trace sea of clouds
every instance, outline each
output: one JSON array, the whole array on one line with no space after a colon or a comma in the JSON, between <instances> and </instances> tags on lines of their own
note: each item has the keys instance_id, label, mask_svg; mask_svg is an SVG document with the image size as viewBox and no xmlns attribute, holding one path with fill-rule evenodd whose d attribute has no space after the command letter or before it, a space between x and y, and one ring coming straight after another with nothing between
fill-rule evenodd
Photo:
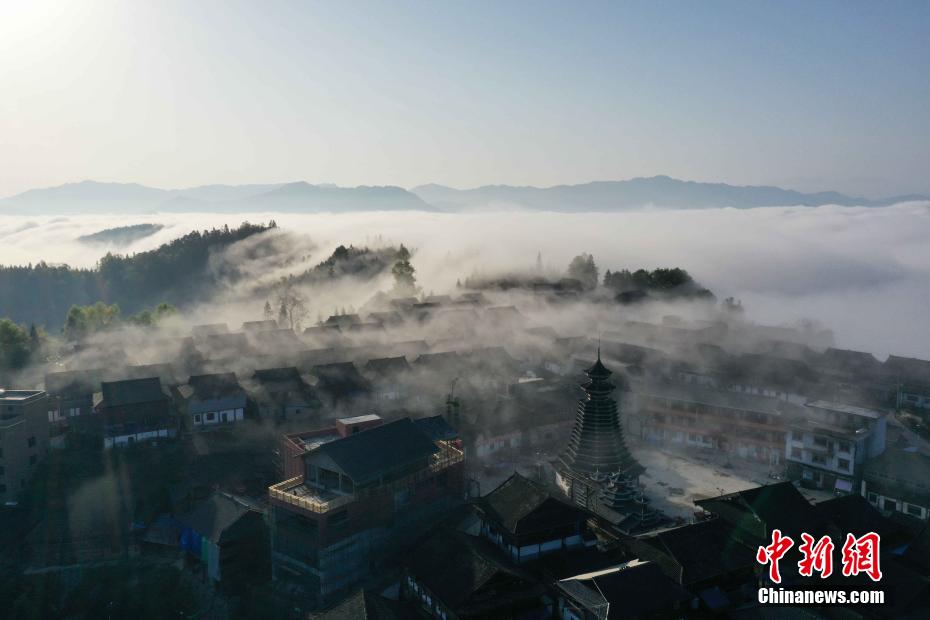
<instances>
[{"instance_id":1,"label":"sea of clouds","mask_svg":"<svg viewBox=\"0 0 930 620\"><path fill-rule=\"evenodd\" d=\"M316 250L316 260L323 260L338 244L373 245L401 242L414 249L418 280L425 291L446 292L468 275L531 270L540 251L547 270L562 270L575 254L590 252L601 269L682 266L720 298L731 296L741 299L752 321L785 326L807 318L833 330L839 347L872 351L882 360L887 353L930 358L930 203L906 203L883 208L795 207L578 214L525 212L495 212L452 214L412 212L301 215L273 213L235 214L196 213L137 216L94 215L61 217L0 216L0 264L60 263L91 268L106 251L129 253L147 250L194 230L274 219L284 230L309 236ZM163 224L162 230L125 248L79 243L77 238L100 230L145 222Z\"/></svg>"}]
</instances>

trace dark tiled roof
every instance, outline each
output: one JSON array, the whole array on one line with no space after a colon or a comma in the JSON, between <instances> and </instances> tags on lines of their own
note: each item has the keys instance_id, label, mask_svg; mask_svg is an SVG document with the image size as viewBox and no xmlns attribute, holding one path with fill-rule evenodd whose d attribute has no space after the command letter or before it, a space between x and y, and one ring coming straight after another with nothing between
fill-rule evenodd
<instances>
[{"instance_id":1,"label":"dark tiled roof","mask_svg":"<svg viewBox=\"0 0 930 620\"><path fill-rule=\"evenodd\" d=\"M902 378L919 382L930 382L930 361L914 358L910 358L890 355L884 363L885 371Z\"/></svg>"},{"instance_id":2,"label":"dark tiled roof","mask_svg":"<svg viewBox=\"0 0 930 620\"><path fill-rule=\"evenodd\" d=\"M435 441L442 440L449 441L458 438L459 434L457 430L450 425L442 415L436 415L430 417L415 419L414 422L425 434Z\"/></svg>"},{"instance_id":3,"label":"dark tiled roof","mask_svg":"<svg viewBox=\"0 0 930 620\"><path fill-rule=\"evenodd\" d=\"M664 574L655 563L647 562L619 570L597 575L587 579L574 579L559 581L558 588L591 609L602 607L605 602L612 608L619 608L623 617L653 617L683 606L692 599L692 595Z\"/></svg>"},{"instance_id":4,"label":"dark tiled roof","mask_svg":"<svg viewBox=\"0 0 930 620\"><path fill-rule=\"evenodd\" d=\"M930 457L914 450L903 450L888 448L880 455L866 462L863 475L868 479L872 477L886 478L905 483L915 483L930 487Z\"/></svg>"},{"instance_id":5,"label":"dark tiled roof","mask_svg":"<svg viewBox=\"0 0 930 620\"><path fill-rule=\"evenodd\" d=\"M367 315L366 319L370 322L375 322L383 324L394 325L402 323L404 318L396 311L380 311L378 312L372 312Z\"/></svg>"},{"instance_id":6,"label":"dark tiled roof","mask_svg":"<svg viewBox=\"0 0 930 620\"><path fill-rule=\"evenodd\" d=\"M562 524L586 520L589 515L581 509L551 496L544 488L528 479L518 473L514 473L511 477L481 499L478 504L479 510L514 534L521 534L535 531L539 526L544 528L555 524Z\"/></svg>"},{"instance_id":7,"label":"dark tiled roof","mask_svg":"<svg viewBox=\"0 0 930 620\"><path fill-rule=\"evenodd\" d=\"M474 349L465 352L461 355L470 363L488 370L505 370L515 368L518 364L517 360L513 358L505 348L501 346L495 347L486 347Z\"/></svg>"},{"instance_id":8,"label":"dark tiled roof","mask_svg":"<svg viewBox=\"0 0 930 620\"><path fill-rule=\"evenodd\" d=\"M318 380L317 387L332 394L345 395L370 391L369 382L358 371L354 364L350 362L338 362L313 366L311 372Z\"/></svg>"},{"instance_id":9,"label":"dark tiled roof","mask_svg":"<svg viewBox=\"0 0 930 620\"><path fill-rule=\"evenodd\" d=\"M214 334L219 334L228 332L228 326L224 323L216 323L214 324L206 324L193 326L191 331L194 336L204 336Z\"/></svg>"},{"instance_id":10,"label":"dark tiled roof","mask_svg":"<svg viewBox=\"0 0 930 620\"><path fill-rule=\"evenodd\" d=\"M449 295L430 295L426 297L425 302L429 303L442 304L452 303L452 297Z\"/></svg>"},{"instance_id":11,"label":"dark tiled roof","mask_svg":"<svg viewBox=\"0 0 930 620\"><path fill-rule=\"evenodd\" d=\"M411 341L406 341L391 343L390 346L395 352L409 354L417 354L429 351L429 344L424 340L409 340Z\"/></svg>"},{"instance_id":12,"label":"dark tiled roof","mask_svg":"<svg viewBox=\"0 0 930 620\"><path fill-rule=\"evenodd\" d=\"M859 535L872 531L877 532L882 538L882 544L888 549L892 548L911 539L912 535L894 521L886 518L861 495L851 494L830 499L816 504L815 508L825 519L833 524L842 532L851 532Z\"/></svg>"},{"instance_id":13,"label":"dark tiled roof","mask_svg":"<svg viewBox=\"0 0 930 620\"><path fill-rule=\"evenodd\" d=\"M343 314L341 315L332 315L325 321L324 325L331 325L348 326L362 322L358 314Z\"/></svg>"},{"instance_id":14,"label":"dark tiled roof","mask_svg":"<svg viewBox=\"0 0 930 620\"><path fill-rule=\"evenodd\" d=\"M242 330L247 331L263 332L264 331L277 330L278 326L277 322L273 320L258 320L256 321L247 321L242 324Z\"/></svg>"},{"instance_id":15,"label":"dark tiled roof","mask_svg":"<svg viewBox=\"0 0 930 620\"><path fill-rule=\"evenodd\" d=\"M404 468L418 461L425 459L439 451L435 443L416 425L408 418L403 418L394 422L366 430L325 444L306 456L311 457L316 454L322 453L330 458L357 484L363 484L371 480Z\"/></svg>"},{"instance_id":16,"label":"dark tiled roof","mask_svg":"<svg viewBox=\"0 0 930 620\"><path fill-rule=\"evenodd\" d=\"M499 576L506 576L517 592L528 590L532 591L536 586L535 580L528 572L512 563L500 550L485 539L454 531L445 530L440 528L407 555L407 566L410 572L438 598L445 604L454 609L475 604L474 596L487 584ZM492 593L502 607L507 604L501 599L515 592L496 591Z\"/></svg>"},{"instance_id":17,"label":"dark tiled roof","mask_svg":"<svg viewBox=\"0 0 930 620\"><path fill-rule=\"evenodd\" d=\"M715 514L738 528L763 534L777 528L786 535L798 538L803 531L818 537L829 531L829 525L820 513L805 499L791 482L787 481L753 488L717 497L694 501L696 505Z\"/></svg>"},{"instance_id":18,"label":"dark tiled roof","mask_svg":"<svg viewBox=\"0 0 930 620\"><path fill-rule=\"evenodd\" d=\"M375 321L372 322L356 323L349 326L347 331L353 334L376 333L381 333L385 331L382 323Z\"/></svg>"},{"instance_id":19,"label":"dark tiled roof","mask_svg":"<svg viewBox=\"0 0 930 620\"><path fill-rule=\"evenodd\" d=\"M102 393L104 406L111 407L130 405L168 400L168 396L163 391L160 380L156 377L151 378L135 379L102 383Z\"/></svg>"},{"instance_id":20,"label":"dark tiled roof","mask_svg":"<svg viewBox=\"0 0 930 620\"><path fill-rule=\"evenodd\" d=\"M852 350L847 350L832 348L828 348L821 356L821 360L823 364L833 369L844 370L853 372L876 371L880 370L881 364L871 353Z\"/></svg>"},{"instance_id":21,"label":"dark tiled roof","mask_svg":"<svg viewBox=\"0 0 930 620\"><path fill-rule=\"evenodd\" d=\"M98 369L91 370L80 370L49 373L45 375L45 390L52 396L70 395L92 393L100 390L101 378L103 371Z\"/></svg>"},{"instance_id":22,"label":"dark tiled roof","mask_svg":"<svg viewBox=\"0 0 930 620\"><path fill-rule=\"evenodd\" d=\"M453 351L435 353L425 353L418 356L414 363L418 367L436 370L446 370L458 366L461 362L461 358L457 352Z\"/></svg>"},{"instance_id":23,"label":"dark tiled roof","mask_svg":"<svg viewBox=\"0 0 930 620\"><path fill-rule=\"evenodd\" d=\"M410 371L411 367L404 356L398 356L396 357L388 357L369 360L364 366L365 370L371 372L383 375L399 374Z\"/></svg>"},{"instance_id":24,"label":"dark tiled roof","mask_svg":"<svg viewBox=\"0 0 930 620\"><path fill-rule=\"evenodd\" d=\"M231 373L222 373L202 375L197 375L189 377L188 384L193 388L195 397L201 400L211 400L236 396L241 395L244 391L238 382L236 375Z\"/></svg>"},{"instance_id":25,"label":"dark tiled roof","mask_svg":"<svg viewBox=\"0 0 930 620\"><path fill-rule=\"evenodd\" d=\"M215 351L232 350L244 352L248 350L248 340L245 334L240 332L224 333L210 334L206 336L205 346Z\"/></svg>"},{"instance_id":26,"label":"dark tiled roof","mask_svg":"<svg viewBox=\"0 0 930 620\"><path fill-rule=\"evenodd\" d=\"M312 336L313 335L338 335L341 331L339 324L329 324L327 325L312 326L304 329L304 335Z\"/></svg>"},{"instance_id":27,"label":"dark tiled roof","mask_svg":"<svg viewBox=\"0 0 930 620\"><path fill-rule=\"evenodd\" d=\"M142 378L157 377L161 380L163 384L171 386L179 383L174 374L172 367L168 364L150 364L146 365L138 365L126 367L126 378Z\"/></svg>"},{"instance_id":28,"label":"dark tiled roof","mask_svg":"<svg viewBox=\"0 0 930 620\"><path fill-rule=\"evenodd\" d=\"M181 524L194 530L215 543L219 543L223 538L224 533L243 516L252 511L251 507L243 501L221 492L215 492L207 498L199 502L188 512L178 516L178 520Z\"/></svg>"},{"instance_id":29,"label":"dark tiled roof","mask_svg":"<svg viewBox=\"0 0 930 620\"><path fill-rule=\"evenodd\" d=\"M721 519L713 519L663 531L645 539L645 541L671 556L682 569L682 581L685 585L706 580L755 565L755 550L739 542L733 535L733 526Z\"/></svg>"},{"instance_id":30,"label":"dark tiled roof","mask_svg":"<svg viewBox=\"0 0 930 620\"><path fill-rule=\"evenodd\" d=\"M398 602L389 600L375 593L359 590L332 608L314 617L318 620L397 620L410 617L410 611Z\"/></svg>"},{"instance_id":31,"label":"dark tiled roof","mask_svg":"<svg viewBox=\"0 0 930 620\"><path fill-rule=\"evenodd\" d=\"M277 368L260 369L255 371L253 378L263 383L299 383L302 381L299 372L296 367L281 367Z\"/></svg>"},{"instance_id":32,"label":"dark tiled roof","mask_svg":"<svg viewBox=\"0 0 930 620\"><path fill-rule=\"evenodd\" d=\"M302 370L306 370L314 366L334 362L337 357L337 350L331 347L321 348L303 350L297 353L297 360L298 364Z\"/></svg>"}]
</instances>

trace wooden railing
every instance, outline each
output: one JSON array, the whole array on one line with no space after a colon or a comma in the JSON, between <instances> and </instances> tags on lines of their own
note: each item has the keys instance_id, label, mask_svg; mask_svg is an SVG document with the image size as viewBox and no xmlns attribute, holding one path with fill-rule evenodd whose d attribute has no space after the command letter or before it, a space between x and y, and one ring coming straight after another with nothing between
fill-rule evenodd
<instances>
[{"instance_id":1,"label":"wooden railing","mask_svg":"<svg viewBox=\"0 0 930 620\"><path fill-rule=\"evenodd\" d=\"M439 442L440 451L432 456L428 467L404 477L386 484L380 485L372 489L365 489L353 494L340 495L327 499L312 495L298 496L288 490L300 484L305 480L302 475L285 480L269 487L269 497L317 514L323 514L355 501L359 495L368 495L407 486L429 477L453 465L464 461L464 452L449 443Z\"/></svg>"}]
</instances>

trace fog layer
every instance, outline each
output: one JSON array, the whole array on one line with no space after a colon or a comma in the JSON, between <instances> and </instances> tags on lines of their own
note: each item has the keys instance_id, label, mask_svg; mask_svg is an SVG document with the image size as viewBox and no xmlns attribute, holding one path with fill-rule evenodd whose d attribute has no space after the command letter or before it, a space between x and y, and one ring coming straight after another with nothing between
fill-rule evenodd
<instances>
[{"instance_id":1,"label":"fog layer","mask_svg":"<svg viewBox=\"0 0 930 620\"><path fill-rule=\"evenodd\" d=\"M889 353L930 358L930 203L906 203L884 208L834 207L793 207L740 210L644 211L623 214L505 213L446 214L413 212L336 215L252 214L156 214L145 216L78 216L63 218L0 217L0 264L59 263L91 267L105 251L135 252L150 249L193 230L274 218L284 230L310 235L316 247L316 259L323 260L337 244L404 243L414 248L418 282L425 291L445 292L470 275L532 268L540 251L545 268L562 270L576 253L592 252L600 269L678 266L685 268L701 283L721 297L740 297L752 320L774 324L789 324L809 318L835 330L837 346L872 351L881 358ZM145 222L163 224L163 229L127 247L114 248L77 242L77 238L100 230Z\"/></svg>"}]
</instances>

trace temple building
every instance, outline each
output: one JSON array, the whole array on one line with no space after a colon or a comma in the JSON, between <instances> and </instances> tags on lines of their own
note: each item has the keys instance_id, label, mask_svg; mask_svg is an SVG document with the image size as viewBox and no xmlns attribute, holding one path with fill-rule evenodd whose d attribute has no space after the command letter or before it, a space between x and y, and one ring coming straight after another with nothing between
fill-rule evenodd
<instances>
[{"instance_id":1,"label":"temple building","mask_svg":"<svg viewBox=\"0 0 930 620\"><path fill-rule=\"evenodd\" d=\"M612 373L602 364L599 348L597 360L585 373L589 379L581 386L585 394L579 402L574 426L568 444L555 463L557 485L574 502L602 516L625 532L640 532L658 525L662 520L662 516L650 508L639 483L639 476L645 470L634 458L625 444L617 404L612 395L616 385L609 379Z\"/></svg>"}]
</instances>

